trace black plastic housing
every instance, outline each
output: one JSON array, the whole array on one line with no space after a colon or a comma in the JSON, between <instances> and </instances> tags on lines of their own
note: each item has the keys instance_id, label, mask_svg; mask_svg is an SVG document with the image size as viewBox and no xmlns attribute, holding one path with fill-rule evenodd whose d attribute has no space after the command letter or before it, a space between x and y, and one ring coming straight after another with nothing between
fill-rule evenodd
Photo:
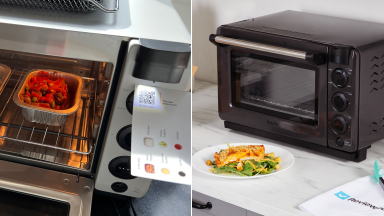
<instances>
[{"instance_id":1,"label":"black plastic housing","mask_svg":"<svg viewBox=\"0 0 384 216\"><path fill-rule=\"evenodd\" d=\"M238 47L231 45L217 46L219 114L220 118L225 121L225 127L259 135L337 156L351 161L360 161L366 158L367 149L375 142L384 138L384 79L384 24L374 23L293 11L285 11L277 13L220 26L215 35L265 44L277 47L308 52L304 62L299 59L260 51ZM318 121L316 125L311 125L304 122L298 122L276 115L272 109L264 108L263 112L247 110L235 105L231 99L233 84L237 80L231 76L231 55L232 50L240 50L247 53L277 58L283 60L311 64L317 67L318 74L316 78ZM345 120L346 129L338 133L331 127L332 120L341 117ZM346 105L336 109L332 103L332 96L336 93L344 94L343 100ZM344 71L343 76L335 77L334 71ZM214 35L210 35L209 40L214 43Z\"/></svg>"},{"instance_id":2,"label":"black plastic housing","mask_svg":"<svg viewBox=\"0 0 384 216\"><path fill-rule=\"evenodd\" d=\"M334 63L344 65L349 65L349 59L351 51L354 48L351 46L347 46L337 45L333 45L331 51L330 55L331 57L331 62Z\"/></svg>"},{"instance_id":3,"label":"black plastic housing","mask_svg":"<svg viewBox=\"0 0 384 216\"><path fill-rule=\"evenodd\" d=\"M184 71L187 67L190 57L190 52L177 52L158 50L140 46L138 52L136 59L136 63L133 72L132 76L141 79L152 81L168 83L179 83Z\"/></svg>"}]
</instances>

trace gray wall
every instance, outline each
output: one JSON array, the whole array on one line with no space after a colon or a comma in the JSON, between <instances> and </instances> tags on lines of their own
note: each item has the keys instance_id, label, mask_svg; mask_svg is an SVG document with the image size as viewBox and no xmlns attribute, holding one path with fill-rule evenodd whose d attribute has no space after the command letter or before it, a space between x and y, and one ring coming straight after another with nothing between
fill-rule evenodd
<instances>
[{"instance_id":1,"label":"gray wall","mask_svg":"<svg viewBox=\"0 0 384 216\"><path fill-rule=\"evenodd\" d=\"M217 82L217 72L216 51L215 46L208 41L208 35L215 33L218 26L229 23L270 14L286 10L290 10L301 11L332 16L355 19L373 22L384 23L384 1L380 0L370 0L366 1L360 0L324 0L320 1L308 0L192 0L192 37L193 59L193 65L200 67L195 75L197 79L215 83Z\"/></svg>"}]
</instances>

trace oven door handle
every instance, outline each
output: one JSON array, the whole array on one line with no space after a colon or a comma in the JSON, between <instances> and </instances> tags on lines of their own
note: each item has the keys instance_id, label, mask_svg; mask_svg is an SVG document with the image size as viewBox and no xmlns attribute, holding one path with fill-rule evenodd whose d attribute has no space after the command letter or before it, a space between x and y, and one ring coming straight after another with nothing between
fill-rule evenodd
<instances>
[{"instance_id":1,"label":"oven door handle","mask_svg":"<svg viewBox=\"0 0 384 216\"><path fill-rule=\"evenodd\" d=\"M207 202L206 205L200 204L193 202L192 203L192 208L201 209L210 209L212 208L212 204L211 202Z\"/></svg>"},{"instance_id":2,"label":"oven door handle","mask_svg":"<svg viewBox=\"0 0 384 216\"><path fill-rule=\"evenodd\" d=\"M243 40L220 36L214 34L210 34L209 40L217 46L220 46L220 44L231 45L259 51L281 55L305 60L309 62L310 64L315 65L320 65L325 64L325 59L324 55L320 54L302 51L291 49L280 47L268 45L254 42Z\"/></svg>"},{"instance_id":3,"label":"oven door handle","mask_svg":"<svg viewBox=\"0 0 384 216\"><path fill-rule=\"evenodd\" d=\"M119 0L116 0L116 7L113 9L109 9L105 7L97 1L95 0L87 0L96 6L97 7L104 12L109 13L114 13L118 11L119 9Z\"/></svg>"}]
</instances>

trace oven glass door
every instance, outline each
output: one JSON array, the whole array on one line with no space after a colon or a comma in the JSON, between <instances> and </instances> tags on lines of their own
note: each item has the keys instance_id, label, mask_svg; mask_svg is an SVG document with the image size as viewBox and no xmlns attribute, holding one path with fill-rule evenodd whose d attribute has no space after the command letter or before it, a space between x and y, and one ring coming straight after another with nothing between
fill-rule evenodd
<instances>
[{"instance_id":1,"label":"oven glass door","mask_svg":"<svg viewBox=\"0 0 384 216\"><path fill-rule=\"evenodd\" d=\"M30 195L25 194L8 190L0 189L0 215L11 216L17 216L21 215L30 216L69 216L70 207L69 203L62 202Z\"/></svg>"},{"instance_id":2,"label":"oven glass door","mask_svg":"<svg viewBox=\"0 0 384 216\"><path fill-rule=\"evenodd\" d=\"M233 106L274 116L281 118L312 125L316 125L318 121L318 106L317 87L318 67L311 65L287 60L283 59L264 56L232 49L231 52L231 94Z\"/></svg>"}]
</instances>

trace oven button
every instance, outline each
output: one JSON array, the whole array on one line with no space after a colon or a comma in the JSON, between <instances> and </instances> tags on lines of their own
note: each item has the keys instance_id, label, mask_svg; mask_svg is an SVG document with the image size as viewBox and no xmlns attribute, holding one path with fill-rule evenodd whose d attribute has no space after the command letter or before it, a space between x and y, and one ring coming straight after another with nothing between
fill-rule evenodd
<instances>
[{"instance_id":1,"label":"oven button","mask_svg":"<svg viewBox=\"0 0 384 216\"><path fill-rule=\"evenodd\" d=\"M348 76L344 69L338 68L336 68L332 73L331 78L334 84L339 88L344 88L348 83Z\"/></svg>"},{"instance_id":2,"label":"oven button","mask_svg":"<svg viewBox=\"0 0 384 216\"><path fill-rule=\"evenodd\" d=\"M338 134L343 135L341 134L345 134L348 128L348 124L344 117L340 116L335 116L332 118L331 125L332 129Z\"/></svg>"},{"instance_id":3,"label":"oven button","mask_svg":"<svg viewBox=\"0 0 384 216\"><path fill-rule=\"evenodd\" d=\"M126 127L121 128L117 134L117 141L120 147L128 151L131 151L131 129L132 129L131 125L124 126Z\"/></svg>"},{"instance_id":4,"label":"oven button","mask_svg":"<svg viewBox=\"0 0 384 216\"><path fill-rule=\"evenodd\" d=\"M120 157L114 158L109 164L108 168L112 175L118 178L123 179L133 179L137 177L131 175L131 173L130 166L131 168L130 159L131 159L130 156L122 156Z\"/></svg>"},{"instance_id":5,"label":"oven button","mask_svg":"<svg viewBox=\"0 0 384 216\"><path fill-rule=\"evenodd\" d=\"M134 94L134 91L132 91L128 96L126 100L126 106L128 111L132 116L133 110Z\"/></svg>"},{"instance_id":6,"label":"oven button","mask_svg":"<svg viewBox=\"0 0 384 216\"><path fill-rule=\"evenodd\" d=\"M121 193L127 191L128 187L125 183L121 182L116 182L112 184L111 187L111 188L113 191Z\"/></svg>"},{"instance_id":7,"label":"oven button","mask_svg":"<svg viewBox=\"0 0 384 216\"><path fill-rule=\"evenodd\" d=\"M340 147L342 147L344 145L344 141L341 137L337 137L335 140L336 144Z\"/></svg>"},{"instance_id":8,"label":"oven button","mask_svg":"<svg viewBox=\"0 0 384 216\"><path fill-rule=\"evenodd\" d=\"M122 178L126 178L130 176L130 163L126 162L122 162L120 163L115 166L115 170L119 177L120 175Z\"/></svg>"},{"instance_id":9,"label":"oven button","mask_svg":"<svg viewBox=\"0 0 384 216\"><path fill-rule=\"evenodd\" d=\"M343 93L337 92L332 95L331 101L333 106L337 111L342 112L346 110L348 105L348 99L346 97Z\"/></svg>"}]
</instances>

